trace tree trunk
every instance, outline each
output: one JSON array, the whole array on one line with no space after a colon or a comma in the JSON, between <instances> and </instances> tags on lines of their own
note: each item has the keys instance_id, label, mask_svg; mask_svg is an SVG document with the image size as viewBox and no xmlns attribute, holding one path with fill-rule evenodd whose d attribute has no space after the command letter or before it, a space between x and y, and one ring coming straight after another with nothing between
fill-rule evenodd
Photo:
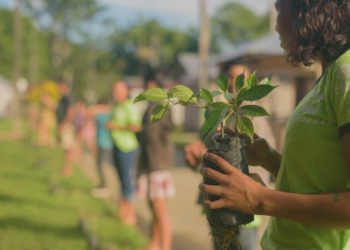
<instances>
[{"instance_id":1,"label":"tree trunk","mask_svg":"<svg viewBox=\"0 0 350 250\"><path fill-rule=\"evenodd\" d=\"M206 0L199 0L200 7L201 25L199 43L199 52L200 66L198 78L198 89L202 88L206 88L206 90L209 86L208 79L209 53L210 43L210 26L209 19L206 8ZM202 126L201 121L201 119L198 119L198 131L201 126ZM199 100L201 104L203 104L203 100Z\"/></svg>"},{"instance_id":2,"label":"tree trunk","mask_svg":"<svg viewBox=\"0 0 350 250\"><path fill-rule=\"evenodd\" d=\"M87 89L85 93L89 93L85 96L87 100L87 101L90 105L96 103L96 54L95 46L94 42L89 42L89 50L87 54Z\"/></svg>"},{"instance_id":3,"label":"tree trunk","mask_svg":"<svg viewBox=\"0 0 350 250\"><path fill-rule=\"evenodd\" d=\"M60 40L58 36L56 34L52 34L51 41L51 56L52 64L54 68L54 74L56 79L60 79L61 77L60 67L61 63L61 57L59 47Z\"/></svg>"},{"instance_id":4,"label":"tree trunk","mask_svg":"<svg viewBox=\"0 0 350 250\"><path fill-rule=\"evenodd\" d=\"M16 85L21 75L21 23L20 8L21 0L16 0L15 4L14 17L14 44L15 42L14 50L15 48L14 55L14 69L13 86L15 99L14 104L14 131L18 136L21 132L21 111L20 98L17 86Z\"/></svg>"},{"instance_id":5,"label":"tree trunk","mask_svg":"<svg viewBox=\"0 0 350 250\"><path fill-rule=\"evenodd\" d=\"M206 0L199 0L200 2L200 6L201 26L199 44L200 69L199 72L199 87L202 88L208 88L208 71L209 59L210 37L210 26L209 19L206 8Z\"/></svg>"},{"instance_id":6,"label":"tree trunk","mask_svg":"<svg viewBox=\"0 0 350 250\"><path fill-rule=\"evenodd\" d=\"M29 78L30 84L33 85L37 85L38 83L38 52L37 39L38 33L35 26L35 18L33 18L32 26L30 36L30 57L29 59L30 63L29 68L30 66Z\"/></svg>"}]
</instances>

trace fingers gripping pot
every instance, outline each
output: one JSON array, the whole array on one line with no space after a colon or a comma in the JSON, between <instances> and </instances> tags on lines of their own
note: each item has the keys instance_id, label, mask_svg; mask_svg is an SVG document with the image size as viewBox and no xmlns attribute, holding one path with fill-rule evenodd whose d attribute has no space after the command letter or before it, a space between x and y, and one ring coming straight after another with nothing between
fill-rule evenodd
<instances>
[{"instance_id":1,"label":"fingers gripping pot","mask_svg":"<svg viewBox=\"0 0 350 250\"><path fill-rule=\"evenodd\" d=\"M249 176L248 162L243 146L245 145L244 141L239 138L225 135L225 137L218 137L212 141L208 148L208 153L213 153L223 158L229 163L245 174ZM226 227L244 225L250 223L254 220L254 215L245 214L232 210L226 208L213 210L209 209L207 211L207 219L211 227L214 228ZM226 174L220 168L213 163L204 158L203 161L203 167L210 168L215 169L213 170ZM204 177L204 183L208 185L219 185L217 182L207 177ZM220 197L212 195L207 195L207 199L211 201L216 201L220 199Z\"/></svg>"}]
</instances>

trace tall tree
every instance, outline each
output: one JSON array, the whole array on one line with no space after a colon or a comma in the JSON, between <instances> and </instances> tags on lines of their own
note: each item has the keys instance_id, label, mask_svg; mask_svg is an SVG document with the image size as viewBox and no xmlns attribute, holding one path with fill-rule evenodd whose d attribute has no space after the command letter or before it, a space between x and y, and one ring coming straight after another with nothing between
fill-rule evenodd
<instances>
[{"instance_id":1,"label":"tall tree","mask_svg":"<svg viewBox=\"0 0 350 250\"><path fill-rule=\"evenodd\" d=\"M84 25L103 9L99 4L97 0L42 0L43 7L42 12L43 15L48 15L51 21L47 29L51 34L50 41L52 63L55 68L55 78L64 79L67 83L72 83L76 76L76 70L74 69L76 58L72 58L74 47L72 41L75 38L83 38L82 31L84 29Z\"/></svg>"},{"instance_id":2,"label":"tall tree","mask_svg":"<svg viewBox=\"0 0 350 250\"><path fill-rule=\"evenodd\" d=\"M27 12L28 13L28 17L31 22L30 33L29 58L29 82L32 84L38 84L39 61L38 38L39 33L37 29L38 24L37 26L38 21L40 6L40 2L36 1L25 1L23 6L26 13Z\"/></svg>"},{"instance_id":3,"label":"tall tree","mask_svg":"<svg viewBox=\"0 0 350 250\"><path fill-rule=\"evenodd\" d=\"M269 15L262 16L258 16L251 10L238 3L230 2L220 8L215 14L215 16L212 20L212 29L213 35L228 42L233 44L243 42L252 39L256 38L269 32Z\"/></svg>"},{"instance_id":4,"label":"tall tree","mask_svg":"<svg viewBox=\"0 0 350 250\"><path fill-rule=\"evenodd\" d=\"M159 64L167 68L171 68L175 64L178 53L185 52L198 52L199 36L198 30L191 29L187 32L182 31L165 27L155 20L142 20L125 29L116 29L110 39L111 54L106 56L112 60L112 66L117 70L124 74L132 75L137 74L142 74L145 69L147 64L155 65ZM211 47L214 51L218 51L218 43L214 39L213 46Z\"/></svg>"},{"instance_id":5,"label":"tall tree","mask_svg":"<svg viewBox=\"0 0 350 250\"><path fill-rule=\"evenodd\" d=\"M14 119L14 124L15 134L19 134L21 130L21 109L19 93L18 91L17 84L21 76L21 21L20 6L21 2L20 0L16 0L15 5L14 12L14 45L15 43L14 49L15 47L14 54L14 68L13 87L15 96L14 111L15 112Z\"/></svg>"}]
</instances>

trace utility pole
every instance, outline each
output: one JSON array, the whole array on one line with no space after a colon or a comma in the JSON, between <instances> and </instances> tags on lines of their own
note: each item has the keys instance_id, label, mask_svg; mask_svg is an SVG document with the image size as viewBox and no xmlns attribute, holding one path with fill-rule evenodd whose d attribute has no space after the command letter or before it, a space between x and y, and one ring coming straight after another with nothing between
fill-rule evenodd
<instances>
[{"instance_id":1,"label":"utility pole","mask_svg":"<svg viewBox=\"0 0 350 250\"><path fill-rule=\"evenodd\" d=\"M95 89L96 83L96 54L97 52L95 48L95 41L90 37L86 40L88 40L88 44L87 63L87 88L85 92L85 98L86 98L89 105L94 104L95 104L96 98L96 87Z\"/></svg>"},{"instance_id":2,"label":"utility pole","mask_svg":"<svg viewBox=\"0 0 350 250\"><path fill-rule=\"evenodd\" d=\"M199 49L200 68L199 73L198 80L199 78L199 88L208 88L208 71L209 59L210 37L210 26L209 19L206 6L206 0L199 0L200 10L201 27L200 28Z\"/></svg>"},{"instance_id":3,"label":"utility pole","mask_svg":"<svg viewBox=\"0 0 350 250\"><path fill-rule=\"evenodd\" d=\"M30 70L29 75L29 80L31 85L38 85L38 47L37 40L38 33L36 29L36 16L32 15L32 26L30 32L30 42L29 63L30 61L29 70Z\"/></svg>"},{"instance_id":4,"label":"utility pole","mask_svg":"<svg viewBox=\"0 0 350 250\"><path fill-rule=\"evenodd\" d=\"M208 77L209 56L210 40L210 25L208 13L207 14L206 0L199 0L200 16L200 28L199 45L198 43L199 49L199 58L200 66L199 64L198 84L198 88L209 88ZM198 121L198 129L199 131L203 124L203 118L202 120L201 112L197 109ZM199 99L199 104L204 104L203 100Z\"/></svg>"},{"instance_id":5,"label":"utility pole","mask_svg":"<svg viewBox=\"0 0 350 250\"><path fill-rule=\"evenodd\" d=\"M15 98L14 107L14 130L17 135L20 134L21 130L21 109L19 92L17 87L17 83L21 75L21 19L20 8L21 0L16 0L15 4L14 13L14 46L14 69L13 86Z\"/></svg>"}]
</instances>

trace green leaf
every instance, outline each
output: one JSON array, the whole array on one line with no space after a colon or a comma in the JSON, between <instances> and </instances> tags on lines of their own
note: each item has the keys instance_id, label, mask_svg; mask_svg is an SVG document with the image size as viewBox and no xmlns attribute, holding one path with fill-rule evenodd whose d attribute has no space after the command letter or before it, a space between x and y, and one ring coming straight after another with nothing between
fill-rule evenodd
<instances>
[{"instance_id":1,"label":"green leaf","mask_svg":"<svg viewBox=\"0 0 350 250\"><path fill-rule=\"evenodd\" d=\"M258 85L256 74L256 72L255 72L249 76L246 81L246 86L247 90L248 90L253 87Z\"/></svg>"},{"instance_id":2,"label":"green leaf","mask_svg":"<svg viewBox=\"0 0 350 250\"><path fill-rule=\"evenodd\" d=\"M278 86L264 85L259 85L254 87L253 87L245 92L241 95L239 95L238 101L256 101L261 99L267 95Z\"/></svg>"},{"instance_id":3,"label":"green leaf","mask_svg":"<svg viewBox=\"0 0 350 250\"><path fill-rule=\"evenodd\" d=\"M225 99L230 103L232 102L232 99L237 97L237 95L235 94L229 93L225 93L227 94L224 94Z\"/></svg>"},{"instance_id":4,"label":"green leaf","mask_svg":"<svg viewBox=\"0 0 350 250\"><path fill-rule=\"evenodd\" d=\"M197 101L192 90L189 88L185 86L181 85L178 85L173 87L174 92L174 96L178 98L179 100L183 102L188 103L194 102L197 103Z\"/></svg>"},{"instance_id":5,"label":"green leaf","mask_svg":"<svg viewBox=\"0 0 350 250\"><path fill-rule=\"evenodd\" d=\"M262 80L259 84L260 85L271 85L272 74L271 76L270 74L270 76Z\"/></svg>"},{"instance_id":6,"label":"green leaf","mask_svg":"<svg viewBox=\"0 0 350 250\"><path fill-rule=\"evenodd\" d=\"M172 88L170 89L169 89L167 93L168 97L169 98L173 98L174 96L174 89Z\"/></svg>"},{"instance_id":7,"label":"green leaf","mask_svg":"<svg viewBox=\"0 0 350 250\"><path fill-rule=\"evenodd\" d=\"M154 108L152 112L151 119L152 124L162 119L167 113L170 107L168 102L166 102L158 105Z\"/></svg>"},{"instance_id":8,"label":"green leaf","mask_svg":"<svg viewBox=\"0 0 350 250\"><path fill-rule=\"evenodd\" d=\"M211 110L207 115L208 117L204 125L203 131L202 134L202 141L205 141L210 134L212 134L217 127L225 117L228 108L227 106L225 107L219 107L212 109Z\"/></svg>"},{"instance_id":9,"label":"green leaf","mask_svg":"<svg viewBox=\"0 0 350 250\"><path fill-rule=\"evenodd\" d=\"M203 99L209 103L210 104L214 103L213 102L213 97L211 92L205 89L201 88L197 96L198 97Z\"/></svg>"},{"instance_id":10,"label":"green leaf","mask_svg":"<svg viewBox=\"0 0 350 250\"><path fill-rule=\"evenodd\" d=\"M154 89L150 89L143 93L141 98L145 98L142 100L146 100L150 101L155 102L161 101L168 98L168 96L166 92L162 89L158 88L152 88ZM135 104L135 101L134 102Z\"/></svg>"},{"instance_id":11,"label":"green leaf","mask_svg":"<svg viewBox=\"0 0 350 250\"><path fill-rule=\"evenodd\" d=\"M212 106L212 107L206 109L205 115L205 119L207 120L212 112L216 112L218 110L222 110L223 106L215 107Z\"/></svg>"},{"instance_id":12,"label":"green leaf","mask_svg":"<svg viewBox=\"0 0 350 250\"><path fill-rule=\"evenodd\" d=\"M208 107L205 112L205 120L207 120L211 111Z\"/></svg>"},{"instance_id":13,"label":"green leaf","mask_svg":"<svg viewBox=\"0 0 350 250\"><path fill-rule=\"evenodd\" d=\"M240 132L241 133L245 134L249 136L251 140L251 142L253 142L254 134L254 129L252 121L248 118L244 116L239 116L238 119L238 128Z\"/></svg>"},{"instance_id":14,"label":"green leaf","mask_svg":"<svg viewBox=\"0 0 350 250\"><path fill-rule=\"evenodd\" d=\"M226 93L228 88L228 80L227 76L221 73L220 74L220 75L218 79L217 78L217 83L220 89Z\"/></svg>"},{"instance_id":15,"label":"green leaf","mask_svg":"<svg viewBox=\"0 0 350 250\"><path fill-rule=\"evenodd\" d=\"M213 103L212 107L224 107L228 106L228 104L223 102L216 102L214 103Z\"/></svg>"},{"instance_id":16,"label":"green leaf","mask_svg":"<svg viewBox=\"0 0 350 250\"><path fill-rule=\"evenodd\" d=\"M238 93L240 89L244 86L245 76L245 69L244 72L236 78L235 85L236 92Z\"/></svg>"},{"instance_id":17,"label":"green leaf","mask_svg":"<svg viewBox=\"0 0 350 250\"><path fill-rule=\"evenodd\" d=\"M143 94L139 94L134 100L133 104L138 103L138 102L146 100L146 99Z\"/></svg>"},{"instance_id":18,"label":"green leaf","mask_svg":"<svg viewBox=\"0 0 350 250\"><path fill-rule=\"evenodd\" d=\"M223 94L225 94L219 91L212 91L212 95L213 97L218 96Z\"/></svg>"},{"instance_id":19,"label":"green leaf","mask_svg":"<svg viewBox=\"0 0 350 250\"><path fill-rule=\"evenodd\" d=\"M239 107L242 103L243 102L242 97L247 90L245 86L244 88L242 88L238 94L237 99L237 106Z\"/></svg>"},{"instance_id":20,"label":"green leaf","mask_svg":"<svg viewBox=\"0 0 350 250\"><path fill-rule=\"evenodd\" d=\"M243 114L252 117L270 116L272 116L271 115L267 113L267 111L263 108L259 106L255 105L247 105L242 107L241 106L240 110Z\"/></svg>"}]
</instances>

